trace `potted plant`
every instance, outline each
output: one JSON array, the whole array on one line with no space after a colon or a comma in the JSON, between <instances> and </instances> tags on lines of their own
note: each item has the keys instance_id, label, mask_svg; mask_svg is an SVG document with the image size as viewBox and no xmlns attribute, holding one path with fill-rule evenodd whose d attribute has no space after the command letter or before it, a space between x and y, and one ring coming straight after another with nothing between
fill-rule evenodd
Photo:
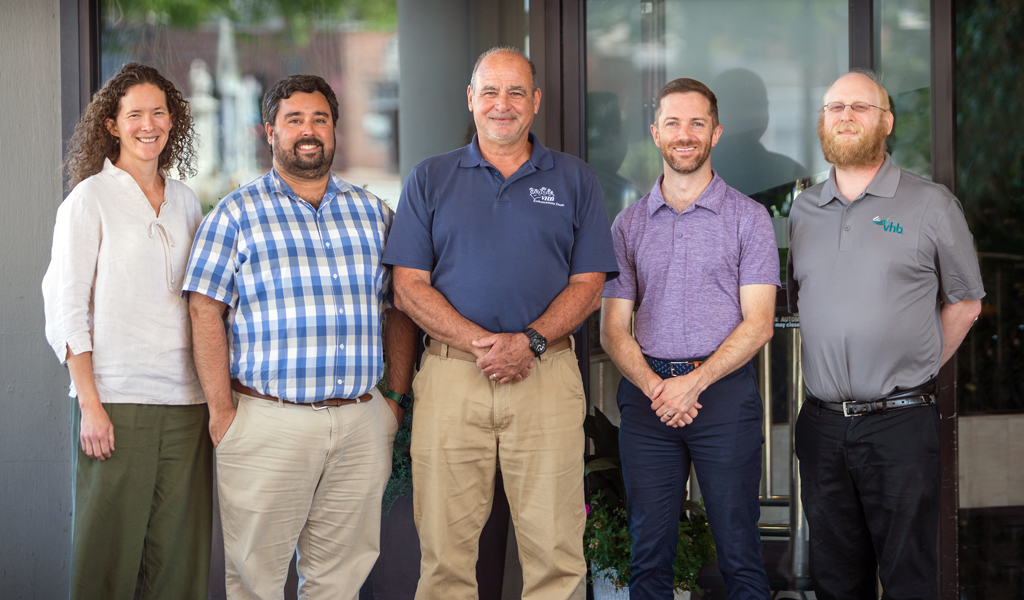
<instances>
[{"instance_id":1,"label":"potted plant","mask_svg":"<svg viewBox=\"0 0 1024 600\"><path fill-rule=\"evenodd\" d=\"M591 579L594 589L595 600L618 598L628 598L632 541L627 524L627 498L622 476L618 442L618 430L599 409L595 408L593 415L588 415L584 424L585 433L594 443L594 453L586 464L585 472L590 490L587 521L584 537L584 555L591 565ZM714 543L702 504L687 499L684 503L684 512L679 521L679 545L673 566L675 595L677 599L688 598L690 591L701 592L695 581L700 568L715 558Z\"/></svg>"}]
</instances>

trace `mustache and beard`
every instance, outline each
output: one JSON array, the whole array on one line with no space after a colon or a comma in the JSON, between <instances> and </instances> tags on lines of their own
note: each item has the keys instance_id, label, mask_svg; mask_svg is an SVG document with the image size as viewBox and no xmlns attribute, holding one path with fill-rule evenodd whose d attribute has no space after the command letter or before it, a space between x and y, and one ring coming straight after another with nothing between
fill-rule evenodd
<instances>
[{"instance_id":1,"label":"mustache and beard","mask_svg":"<svg viewBox=\"0 0 1024 600\"><path fill-rule=\"evenodd\" d=\"M507 114L497 113L484 115L478 120L474 117L478 133L482 133L495 140L502 141L511 141L521 138L523 127L523 122L519 115L513 112ZM499 132L502 126L490 122L490 118L501 119L510 119L515 122L503 125L509 129L504 133Z\"/></svg>"},{"instance_id":2,"label":"mustache and beard","mask_svg":"<svg viewBox=\"0 0 1024 600\"><path fill-rule=\"evenodd\" d=\"M850 167L871 166L879 163L883 160L885 151L885 143L887 136L887 123L882 119L872 128L866 128L853 122L837 124L832 130L827 129L824 122L824 114L820 114L817 129L825 161L838 167ZM840 127L845 131L852 131L861 135L852 139L840 139L837 131Z\"/></svg>"},{"instance_id":3,"label":"mustache and beard","mask_svg":"<svg viewBox=\"0 0 1024 600\"><path fill-rule=\"evenodd\" d=\"M684 140L677 142L661 144L661 153L666 163L676 172L682 175L692 174L701 168L710 157L711 149L710 141L704 142L700 140ZM695 153L691 156L681 156L675 153L674 148L695 147Z\"/></svg>"},{"instance_id":4,"label":"mustache and beard","mask_svg":"<svg viewBox=\"0 0 1024 600\"><path fill-rule=\"evenodd\" d=\"M274 136L272 146L274 157L284 171L296 177L306 179L319 179L329 172L332 166L335 153L333 146L328 154L325 150L325 146L320 140L312 137L306 137L296 140L290 148L283 148L279 142L279 137ZM296 148L301 145L314 145L319 147L319 152L309 155L300 155Z\"/></svg>"}]
</instances>

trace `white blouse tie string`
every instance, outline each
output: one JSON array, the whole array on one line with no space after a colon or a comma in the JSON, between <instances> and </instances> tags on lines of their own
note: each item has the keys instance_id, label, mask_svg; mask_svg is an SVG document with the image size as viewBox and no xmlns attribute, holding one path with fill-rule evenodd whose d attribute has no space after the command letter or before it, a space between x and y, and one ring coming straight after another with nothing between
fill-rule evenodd
<instances>
[{"instance_id":1,"label":"white blouse tie string","mask_svg":"<svg viewBox=\"0 0 1024 600\"><path fill-rule=\"evenodd\" d=\"M155 220L150 224L149 231L149 236L152 238L158 231L164 248L165 267L168 291L172 293L176 293L175 284L176 283L171 253L171 248L175 247L176 243L172 235L161 222Z\"/></svg>"}]
</instances>

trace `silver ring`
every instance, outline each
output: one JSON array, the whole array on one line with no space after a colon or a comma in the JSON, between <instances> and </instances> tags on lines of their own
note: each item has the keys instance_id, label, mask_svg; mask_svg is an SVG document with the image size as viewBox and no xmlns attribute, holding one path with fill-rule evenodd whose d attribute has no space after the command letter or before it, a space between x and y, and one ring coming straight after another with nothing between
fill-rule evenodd
<instances>
[{"instance_id":1,"label":"silver ring","mask_svg":"<svg viewBox=\"0 0 1024 600\"><path fill-rule=\"evenodd\" d=\"M666 412L665 416L671 418L674 416L674 413L670 412Z\"/></svg>"},{"instance_id":2,"label":"silver ring","mask_svg":"<svg viewBox=\"0 0 1024 600\"><path fill-rule=\"evenodd\" d=\"M493 374L489 377L493 380L495 380L497 376L496 374Z\"/></svg>"}]
</instances>

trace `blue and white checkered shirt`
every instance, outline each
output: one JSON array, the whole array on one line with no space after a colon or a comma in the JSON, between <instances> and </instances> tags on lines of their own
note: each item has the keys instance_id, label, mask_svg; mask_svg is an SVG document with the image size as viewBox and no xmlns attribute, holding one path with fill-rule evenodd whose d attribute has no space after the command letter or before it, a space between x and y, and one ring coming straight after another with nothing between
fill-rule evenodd
<instances>
[{"instance_id":1,"label":"blue and white checkered shirt","mask_svg":"<svg viewBox=\"0 0 1024 600\"><path fill-rule=\"evenodd\" d=\"M382 377L382 313L390 304L391 273L380 261L394 214L380 199L332 175L318 210L299 198L274 170L225 197L205 218L196 234L182 292L196 291L228 305L225 321L230 330L230 376L264 394L295 402L313 402L330 398L354 398L366 393Z\"/></svg>"}]
</instances>

